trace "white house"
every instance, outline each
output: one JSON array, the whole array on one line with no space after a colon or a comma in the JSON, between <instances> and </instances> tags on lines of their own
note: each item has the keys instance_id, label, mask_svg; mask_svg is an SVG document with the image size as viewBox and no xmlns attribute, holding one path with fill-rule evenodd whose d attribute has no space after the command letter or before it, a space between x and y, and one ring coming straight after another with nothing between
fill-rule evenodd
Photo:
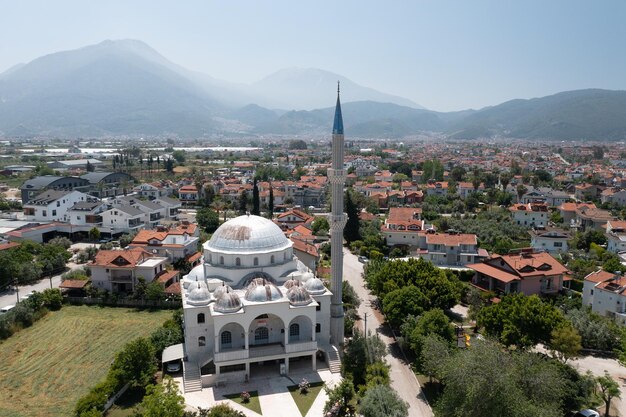
<instances>
[{"instance_id":1,"label":"white house","mask_svg":"<svg viewBox=\"0 0 626 417\"><path fill-rule=\"evenodd\" d=\"M517 225L529 227L540 226L546 227L549 219L548 205L541 203L528 203L526 204L516 204L510 207L509 210L512 214L513 220Z\"/></svg>"},{"instance_id":2,"label":"white house","mask_svg":"<svg viewBox=\"0 0 626 417\"><path fill-rule=\"evenodd\" d=\"M101 213L108 208L106 204L99 200L92 198L90 200L77 202L68 210L69 224L80 226L85 225L98 226L102 226L102 218Z\"/></svg>"},{"instance_id":3,"label":"white house","mask_svg":"<svg viewBox=\"0 0 626 417\"><path fill-rule=\"evenodd\" d=\"M91 278L92 284L95 288L102 289L114 292L133 292L141 276L148 283L152 281L168 271L165 269L167 258L155 256L140 248L134 248L123 250L102 250L98 252L94 261L86 266L91 270Z\"/></svg>"},{"instance_id":4,"label":"white house","mask_svg":"<svg viewBox=\"0 0 626 417\"><path fill-rule=\"evenodd\" d=\"M194 268L183 280L182 292L185 344L184 385L200 380L203 387L226 381L242 382L262 372L289 373L290 367L315 369L318 351L330 354L330 292L319 278L294 256L293 244L275 223L259 216L245 215L226 221L204 245L204 263Z\"/></svg>"},{"instance_id":5,"label":"white house","mask_svg":"<svg viewBox=\"0 0 626 417\"><path fill-rule=\"evenodd\" d=\"M194 224L187 224L172 228L166 228L162 227L152 230L140 230L128 247L133 248L141 248L148 252L159 256L168 258L169 262L173 263L181 259L190 257L197 253L199 260L198 243L199 239L198 234L198 227Z\"/></svg>"},{"instance_id":6,"label":"white house","mask_svg":"<svg viewBox=\"0 0 626 417\"><path fill-rule=\"evenodd\" d=\"M607 246L607 250L614 253L618 253L626 251L626 221L608 220L606 228Z\"/></svg>"},{"instance_id":7,"label":"white house","mask_svg":"<svg viewBox=\"0 0 626 417\"><path fill-rule=\"evenodd\" d=\"M421 218L422 208L393 207L389 209L389 214L385 222L381 227L381 232L388 246L403 245L419 247L419 232L423 231L425 227L424 221Z\"/></svg>"},{"instance_id":8,"label":"white house","mask_svg":"<svg viewBox=\"0 0 626 417\"><path fill-rule=\"evenodd\" d=\"M537 227L530 230L529 233L531 237L531 247L537 250L543 250L552 253L568 252L568 241L571 237L570 233L560 229L549 227Z\"/></svg>"},{"instance_id":9,"label":"white house","mask_svg":"<svg viewBox=\"0 0 626 417\"><path fill-rule=\"evenodd\" d=\"M118 233L134 231L144 228L144 212L129 205L125 206L115 207L102 212L102 225L112 229L112 233Z\"/></svg>"},{"instance_id":10,"label":"white house","mask_svg":"<svg viewBox=\"0 0 626 417\"><path fill-rule=\"evenodd\" d=\"M24 213L27 220L45 222L58 221L65 222L69 221L68 210L77 203L87 201L93 199L88 195L78 191L47 190L30 199L23 207Z\"/></svg>"},{"instance_id":11,"label":"white house","mask_svg":"<svg viewBox=\"0 0 626 417\"><path fill-rule=\"evenodd\" d=\"M626 277L601 270L589 274L585 277L583 289L583 305L591 307L592 311L600 315L614 319L616 323L623 326L626 325Z\"/></svg>"}]
</instances>

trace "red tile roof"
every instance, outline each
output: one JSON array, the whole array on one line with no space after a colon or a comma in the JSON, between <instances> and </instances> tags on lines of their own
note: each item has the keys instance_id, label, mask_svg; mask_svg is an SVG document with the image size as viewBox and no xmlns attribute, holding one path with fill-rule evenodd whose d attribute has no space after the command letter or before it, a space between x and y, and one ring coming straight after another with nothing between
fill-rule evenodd
<instances>
[{"instance_id":1,"label":"red tile roof","mask_svg":"<svg viewBox=\"0 0 626 417\"><path fill-rule=\"evenodd\" d=\"M111 268L132 268L146 259L152 257L152 254L140 248L131 248L133 249L117 250L100 250L96 255L96 259L89 265Z\"/></svg>"},{"instance_id":2,"label":"red tile roof","mask_svg":"<svg viewBox=\"0 0 626 417\"><path fill-rule=\"evenodd\" d=\"M593 283L598 283L611 279L615 277L615 274L602 270L598 270L587 275L584 279L586 281L595 282Z\"/></svg>"},{"instance_id":3,"label":"red tile roof","mask_svg":"<svg viewBox=\"0 0 626 417\"><path fill-rule=\"evenodd\" d=\"M85 287L89 282L88 280L77 280L65 279L59 286L59 288L68 289L81 289Z\"/></svg>"}]
</instances>

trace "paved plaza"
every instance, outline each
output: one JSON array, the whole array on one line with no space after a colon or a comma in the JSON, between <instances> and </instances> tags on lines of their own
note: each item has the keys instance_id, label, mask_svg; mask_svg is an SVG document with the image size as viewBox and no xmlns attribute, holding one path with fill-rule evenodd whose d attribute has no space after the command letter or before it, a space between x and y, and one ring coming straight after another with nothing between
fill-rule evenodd
<instances>
[{"instance_id":1,"label":"paved plaza","mask_svg":"<svg viewBox=\"0 0 626 417\"><path fill-rule=\"evenodd\" d=\"M296 385L305 377L311 383L322 381L331 387L340 382L341 378L340 374L333 374L327 369L319 369L315 372L308 370L290 372L288 377L277 375L274 370L265 374L254 377L247 383L229 383L223 386L205 388L200 391L184 394L186 406L191 410L199 408L209 408L220 403L226 403L234 409L241 411L248 417L259 417L260 415L232 401L225 399L224 395L238 394L244 391L257 391L263 415L274 417L299 417L300 413L288 389L289 386ZM327 399L326 391L322 389L305 417L318 417L323 415L323 409ZM182 393L182 377L177 377L177 381Z\"/></svg>"}]
</instances>

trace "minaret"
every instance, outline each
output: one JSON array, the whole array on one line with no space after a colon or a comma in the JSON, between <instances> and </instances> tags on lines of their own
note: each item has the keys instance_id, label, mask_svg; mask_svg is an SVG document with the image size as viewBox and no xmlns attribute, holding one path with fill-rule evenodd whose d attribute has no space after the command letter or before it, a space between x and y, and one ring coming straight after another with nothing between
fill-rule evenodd
<instances>
[{"instance_id":1,"label":"minaret","mask_svg":"<svg viewBox=\"0 0 626 417\"><path fill-rule=\"evenodd\" d=\"M344 139L343 124L339 93L339 83L338 81L337 98L332 135L332 168L328 169L328 177L331 185L332 205L330 220L331 246L331 289L332 293L331 302L331 316L330 327L331 343L338 347L343 344L344 336L344 316L342 298L343 252L343 232L347 219L346 215L343 211L344 207L344 185L345 181L344 158Z\"/></svg>"}]
</instances>

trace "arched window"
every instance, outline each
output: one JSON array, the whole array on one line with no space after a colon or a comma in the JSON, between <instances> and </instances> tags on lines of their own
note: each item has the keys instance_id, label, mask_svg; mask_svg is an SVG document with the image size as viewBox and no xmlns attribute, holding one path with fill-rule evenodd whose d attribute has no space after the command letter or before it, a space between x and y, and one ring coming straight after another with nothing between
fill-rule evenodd
<instances>
[{"instance_id":1,"label":"arched window","mask_svg":"<svg viewBox=\"0 0 626 417\"><path fill-rule=\"evenodd\" d=\"M224 263L224 257L222 256L220 256L220 264L223 265Z\"/></svg>"},{"instance_id":2,"label":"arched window","mask_svg":"<svg viewBox=\"0 0 626 417\"><path fill-rule=\"evenodd\" d=\"M221 335L221 347L224 348L230 348L232 345L232 335L230 331L223 331Z\"/></svg>"},{"instance_id":3,"label":"arched window","mask_svg":"<svg viewBox=\"0 0 626 417\"><path fill-rule=\"evenodd\" d=\"M275 260L275 259L274 255L271 255L270 262L272 264L274 264Z\"/></svg>"},{"instance_id":4,"label":"arched window","mask_svg":"<svg viewBox=\"0 0 626 417\"><path fill-rule=\"evenodd\" d=\"M299 340L300 331L300 327L298 323L294 323L290 325L289 330L289 337L290 341L295 341Z\"/></svg>"},{"instance_id":5,"label":"arched window","mask_svg":"<svg viewBox=\"0 0 626 417\"><path fill-rule=\"evenodd\" d=\"M204 336L200 336L198 339L198 346L201 347L206 346L206 338Z\"/></svg>"},{"instance_id":6,"label":"arched window","mask_svg":"<svg viewBox=\"0 0 626 417\"><path fill-rule=\"evenodd\" d=\"M255 331L255 344L263 344L268 343L269 335L268 328L266 327L258 327Z\"/></svg>"},{"instance_id":7,"label":"arched window","mask_svg":"<svg viewBox=\"0 0 626 417\"><path fill-rule=\"evenodd\" d=\"M241 265L241 261L239 257L237 257L235 261L236 266L240 266Z\"/></svg>"},{"instance_id":8,"label":"arched window","mask_svg":"<svg viewBox=\"0 0 626 417\"><path fill-rule=\"evenodd\" d=\"M203 313L199 313L197 316L197 322L198 324L205 323L205 314Z\"/></svg>"},{"instance_id":9,"label":"arched window","mask_svg":"<svg viewBox=\"0 0 626 417\"><path fill-rule=\"evenodd\" d=\"M255 257L253 262L254 266L258 266L258 259L259 258Z\"/></svg>"}]
</instances>

